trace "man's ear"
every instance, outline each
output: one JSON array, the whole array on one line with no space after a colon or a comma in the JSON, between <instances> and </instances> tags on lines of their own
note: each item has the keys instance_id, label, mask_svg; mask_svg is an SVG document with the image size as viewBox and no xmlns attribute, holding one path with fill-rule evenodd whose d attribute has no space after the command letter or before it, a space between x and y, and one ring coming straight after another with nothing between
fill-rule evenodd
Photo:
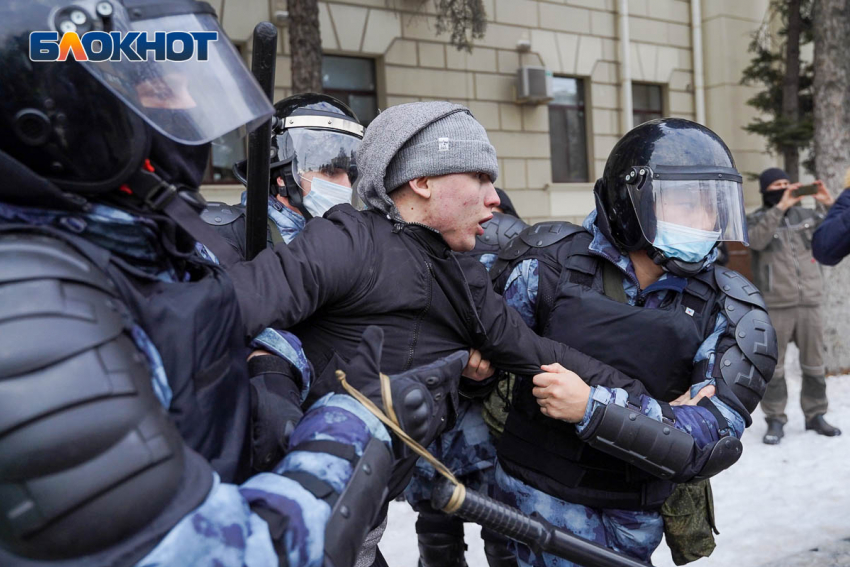
<instances>
[{"instance_id":1,"label":"man's ear","mask_svg":"<svg viewBox=\"0 0 850 567\"><path fill-rule=\"evenodd\" d=\"M429 177L419 177L408 182L408 185L415 194L424 199L428 199L431 197L432 189L432 185Z\"/></svg>"}]
</instances>

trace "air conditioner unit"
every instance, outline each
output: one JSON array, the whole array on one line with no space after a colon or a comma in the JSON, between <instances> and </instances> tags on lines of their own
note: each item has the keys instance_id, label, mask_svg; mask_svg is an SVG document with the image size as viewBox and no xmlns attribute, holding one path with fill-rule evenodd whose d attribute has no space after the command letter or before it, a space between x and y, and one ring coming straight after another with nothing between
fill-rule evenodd
<instances>
[{"instance_id":1,"label":"air conditioner unit","mask_svg":"<svg viewBox=\"0 0 850 567\"><path fill-rule=\"evenodd\" d=\"M544 67L534 66L523 66L518 69L517 74L517 102L532 104L539 104L549 102L553 97L552 72Z\"/></svg>"}]
</instances>

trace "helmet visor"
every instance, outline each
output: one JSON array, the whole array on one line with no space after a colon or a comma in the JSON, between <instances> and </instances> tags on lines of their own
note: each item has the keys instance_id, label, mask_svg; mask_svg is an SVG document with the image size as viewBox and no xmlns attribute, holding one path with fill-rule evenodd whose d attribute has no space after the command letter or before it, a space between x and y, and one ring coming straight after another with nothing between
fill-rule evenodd
<instances>
[{"instance_id":1,"label":"helmet visor","mask_svg":"<svg viewBox=\"0 0 850 567\"><path fill-rule=\"evenodd\" d=\"M135 31L146 32L149 39L154 37L154 32L218 32L217 40L208 42L208 60L198 60L198 45L194 44L195 52L187 61L155 61L148 51L148 61L113 60L80 62L84 68L157 131L176 142L190 145L203 144L237 129L243 134L257 127L273 114L274 109L213 16L205 13L190 13L130 22L125 9L115 9L112 29L120 32ZM178 52L192 47L176 41L173 49ZM185 34L187 44L192 36Z\"/></svg>"},{"instance_id":2,"label":"helmet visor","mask_svg":"<svg viewBox=\"0 0 850 567\"><path fill-rule=\"evenodd\" d=\"M332 130L305 128L292 128L277 137L278 159L282 161L293 155L292 170L297 184L304 190L302 177L310 173L319 173L338 184L342 177L347 177L349 183L353 184L357 176L356 153L362 140L358 137Z\"/></svg>"},{"instance_id":3,"label":"helmet visor","mask_svg":"<svg viewBox=\"0 0 850 567\"><path fill-rule=\"evenodd\" d=\"M629 185L629 192L643 235L649 243L655 246L659 233L664 232L664 244L671 245L695 243L707 241L738 241L748 244L742 185L740 181L714 178L710 179L653 179L641 186Z\"/></svg>"}]
</instances>

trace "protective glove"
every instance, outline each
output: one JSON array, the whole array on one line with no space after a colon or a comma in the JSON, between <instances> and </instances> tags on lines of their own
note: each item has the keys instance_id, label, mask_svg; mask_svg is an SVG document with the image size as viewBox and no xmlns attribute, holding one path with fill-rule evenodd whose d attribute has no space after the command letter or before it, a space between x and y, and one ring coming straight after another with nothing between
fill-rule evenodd
<instances>
[{"instance_id":1,"label":"protective glove","mask_svg":"<svg viewBox=\"0 0 850 567\"><path fill-rule=\"evenodd\" d=\"M427 446L443 431L454 423L458 400L457 388L461 374L469 358L468 351L459 351L432 363L390 376L390 394L387 401L381 387L380 374L380 364L383 341L383 329L371 325L365 331L357 351L344 369L348 382L391 416L395 414L399 424L404 431L423 446Z\"/></svg>"}]
</instances>

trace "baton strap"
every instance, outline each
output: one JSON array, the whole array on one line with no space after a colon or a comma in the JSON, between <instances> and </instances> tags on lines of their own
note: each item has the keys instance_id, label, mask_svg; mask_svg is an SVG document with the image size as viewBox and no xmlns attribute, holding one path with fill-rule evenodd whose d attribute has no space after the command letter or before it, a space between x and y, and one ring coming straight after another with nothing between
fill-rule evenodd
<instances>
[{"instance_id":1,"label":"baton strap","mask_svg":"<svg viewBox=\"0 0 850 567\"><path fill-rule=\"evenodd\" d=\"M449 469L412 438L401 428L392 406L390 383L390 379L387 375L380 373L382 400L387 413L378 408L372 401L347 382L344 371L336 370L336 376L347 393L357 400L386 426L403 442L418 455L428 462L453 485L453 489L449 501L444 509L447 513L452 513L458 509L463 501L466 490L464 485L460 483Z\"/></svg>"}]
</instances>

